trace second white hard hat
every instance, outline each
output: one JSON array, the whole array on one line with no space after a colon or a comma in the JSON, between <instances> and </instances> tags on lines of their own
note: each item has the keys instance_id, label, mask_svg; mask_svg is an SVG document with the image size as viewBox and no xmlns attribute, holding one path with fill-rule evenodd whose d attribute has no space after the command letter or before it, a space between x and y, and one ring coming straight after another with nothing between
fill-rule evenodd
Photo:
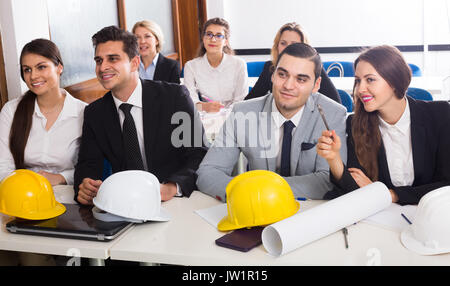
<instances>
[{"instance_id":1,"label":"second white hard hat","mask_svg":"<svg viewBox=\"0 0 450 286\"><path fill-rule=\"evenodd\" d=\"M135 222L156 221L166 221L170 220L170 215L161 205L160 183L156 176L146 171L134 170L130 170L111 174L101 185L96 196L93 200L94 205L93 212L95 218L105 221L123 221L123 220Z\"/></svg>"},{"instance_id":2,"label":"second white hard hat","mask_svg":"<svg viewBox=\"0 0 450 286\"><path fill-rule=\"evenodd\" d=\"M416 213L411 225L401 233L401 240L404 246L410 250L422 255L432 255L450 252L450 186L446 186L430 192L423 196L419 202Z\"/></svg>"}]
</instances>

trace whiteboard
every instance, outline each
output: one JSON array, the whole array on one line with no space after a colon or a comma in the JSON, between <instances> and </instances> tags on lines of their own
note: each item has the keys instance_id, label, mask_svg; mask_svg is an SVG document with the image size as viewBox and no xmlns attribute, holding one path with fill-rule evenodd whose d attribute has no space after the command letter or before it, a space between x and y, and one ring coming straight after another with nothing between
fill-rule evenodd
<instances>
[{"instance_id":1,"label":"whiteboard","mask_svg":"<svg viewBox=\"0 0 450 286\"><path fill-rule=\"evenodd\" d=\"M112 25L118 25L118 13L116 0L67 0L63 1L57 0L47 0L50 34L51 40L57 45L60 50L64 66L64 70L61 79L61 85L63 87L91 79L96 77L95 73L94 50L91 39L94 34L104 27Z\"/></svg>"},{"instance_id":2,"label":"whiteboard","mask_svg":"<svg viewBox=\"0 0 450 286\"><path fill-rule=\"evenodd\" d=\"M285 23L295 21L305 29L313 46L320 47L370 46L383 44L402 45L423 45L424 39L424 0L343 0L339 1L331 0L242 0L225 0L224 5L224 17L230 22L231 30L231 45L235 49L271 48L277 30Z\"/></svg>"},{"instance_id":3,"label":"whiteboard","mask_svg":"<svg viewBox=\"0 0 450 286\"><path fill-rule=\"evenodd\" d=\"M162 53L165 55L175 52L173 33L172 10L171 0L126 0L125 3L127 24L127 28L130 32L136 22L144 20L150 20L156 23L161 27L164 37L165 44L163 46Z\"/></svg>"}]
</instances>

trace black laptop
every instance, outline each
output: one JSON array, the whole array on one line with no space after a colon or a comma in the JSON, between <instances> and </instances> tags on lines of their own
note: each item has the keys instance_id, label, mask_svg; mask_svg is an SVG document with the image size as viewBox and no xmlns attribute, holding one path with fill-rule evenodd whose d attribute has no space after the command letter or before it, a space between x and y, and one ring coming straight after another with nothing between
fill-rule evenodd
<instances>
[{"instance_id":1,"label":"black laptop","mask_svg":"<svg viewBox=\"0 0 450 286\"><path fill-rule=\"evenodd\" d=\"M111 241L133 225L133 222L106 222L95 219L92 212L92 206L83 206L76 204L63 204L66 208L66 212L59 216L51 219L43 220L28 220L16 218L6 224L6 229L12 233L34 235L55 237L64 238L89 240L100 241Z\"/></svg>"}]
</instances>

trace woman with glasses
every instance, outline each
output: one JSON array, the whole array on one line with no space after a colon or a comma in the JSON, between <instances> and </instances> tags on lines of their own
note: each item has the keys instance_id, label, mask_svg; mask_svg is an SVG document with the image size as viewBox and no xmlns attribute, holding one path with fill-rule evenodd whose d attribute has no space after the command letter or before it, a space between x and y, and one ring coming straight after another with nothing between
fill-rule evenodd
<instances>
[{"instance_id":1,"label":"woman with glasses","mask_svg":"<svg viewBox=\"0 0 450 286\"><path fill-rule=\"evenodd\" d=\"M228 22L221 18L214 18L207 21L204 25L202 31L202 39L197 58L191 60L186 63L184 71L184 84L188 89L193 101L199 111L214 112L218 112L223 107L228 107L235 102L243 100L248 91L246 62L242 59L235 56L233 51L230 46L229 41L230 32Z\"/></svg>"},{"instance_id":2,"label":"woman with glasses","mask_svg":"<svg viewBox=\"0 0 450 286\"><path fill-rule=\"evenodd\" d=\"M273 74L274 66L280 53L289 45L293 43L304 43L309 44L307 36L299 24L292 22L283 25L278 31L275 37L271 51L271 55L272 59L266 62L262 71L257 81L245 99L250 99L260 97L265 95L272 90L272 83L271 79ZM321 77L321 84L319 92L339 103L341 102L338 92L324 70L322 68Z\"/></svg>"},{"instance_id":3,"label":"woman with glasses","mask_svg":"<svg viewBox=\"0 0 450 286\"><path fill-rule=\"evenodd\" d=\"M139 76L143 79L165 81L180 84L180 68L178 62L174 60L165 57L160 53L162 49L164 41L164 37L160 26L153 22L148 20L143 20L135 24L131 32L137 37L139 45L139 52L141 60L139 68Z\"/></svg>"}]
</instances>

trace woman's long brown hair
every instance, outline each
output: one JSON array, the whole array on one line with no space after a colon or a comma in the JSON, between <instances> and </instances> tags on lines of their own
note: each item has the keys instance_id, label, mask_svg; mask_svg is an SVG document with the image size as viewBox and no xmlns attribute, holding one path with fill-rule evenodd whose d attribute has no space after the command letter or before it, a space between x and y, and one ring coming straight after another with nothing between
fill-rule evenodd
<instances>
[{"instance_id":1,"label":"woman's long brown hair","mask_svg":"<svg viewBox=\"0 0 450 286\"><path fill-rule=\"evenodd\" d=\"M381 146L381 134L379 128L379 122L378 111L369 112L365 111L364 106L355 92L357 92L355 83L353 92L355 105L355 113L352 120L352 135L355 147L355 151L359 162L366 172L364 173L373 181L378 180L378 153ZM411 70L398 49L392 46L384 45L369 49L362 53L356 60L354 64L355 71L359 62L363 61L372 65L380 76L393 88L396 97L400 99L404 97L411 80Z\"/></svg>"},{"instance_id":2,"label":"woman's long brown hair","mask_svg":"<svg viewBox=\"0 0 450 286\"><path fill-rule=\"evenodd\" d=\"M36 94L29 90L24 95L18 104L17 108L14 115L10 131L9 142L9 147L14 159L16 169L22 169L27 167L24 161L24 155L25 149L31 129L36 97ZM36 39L26 44L22 50L20 57L21 73L21 77L25 82L23 73L22 64L23 57L28 54L36 54L44 57L52 61L57 67L59 64L63 65L60 53L56 45L51 41L44 39Z\"/></svg>"}]
</instances>

